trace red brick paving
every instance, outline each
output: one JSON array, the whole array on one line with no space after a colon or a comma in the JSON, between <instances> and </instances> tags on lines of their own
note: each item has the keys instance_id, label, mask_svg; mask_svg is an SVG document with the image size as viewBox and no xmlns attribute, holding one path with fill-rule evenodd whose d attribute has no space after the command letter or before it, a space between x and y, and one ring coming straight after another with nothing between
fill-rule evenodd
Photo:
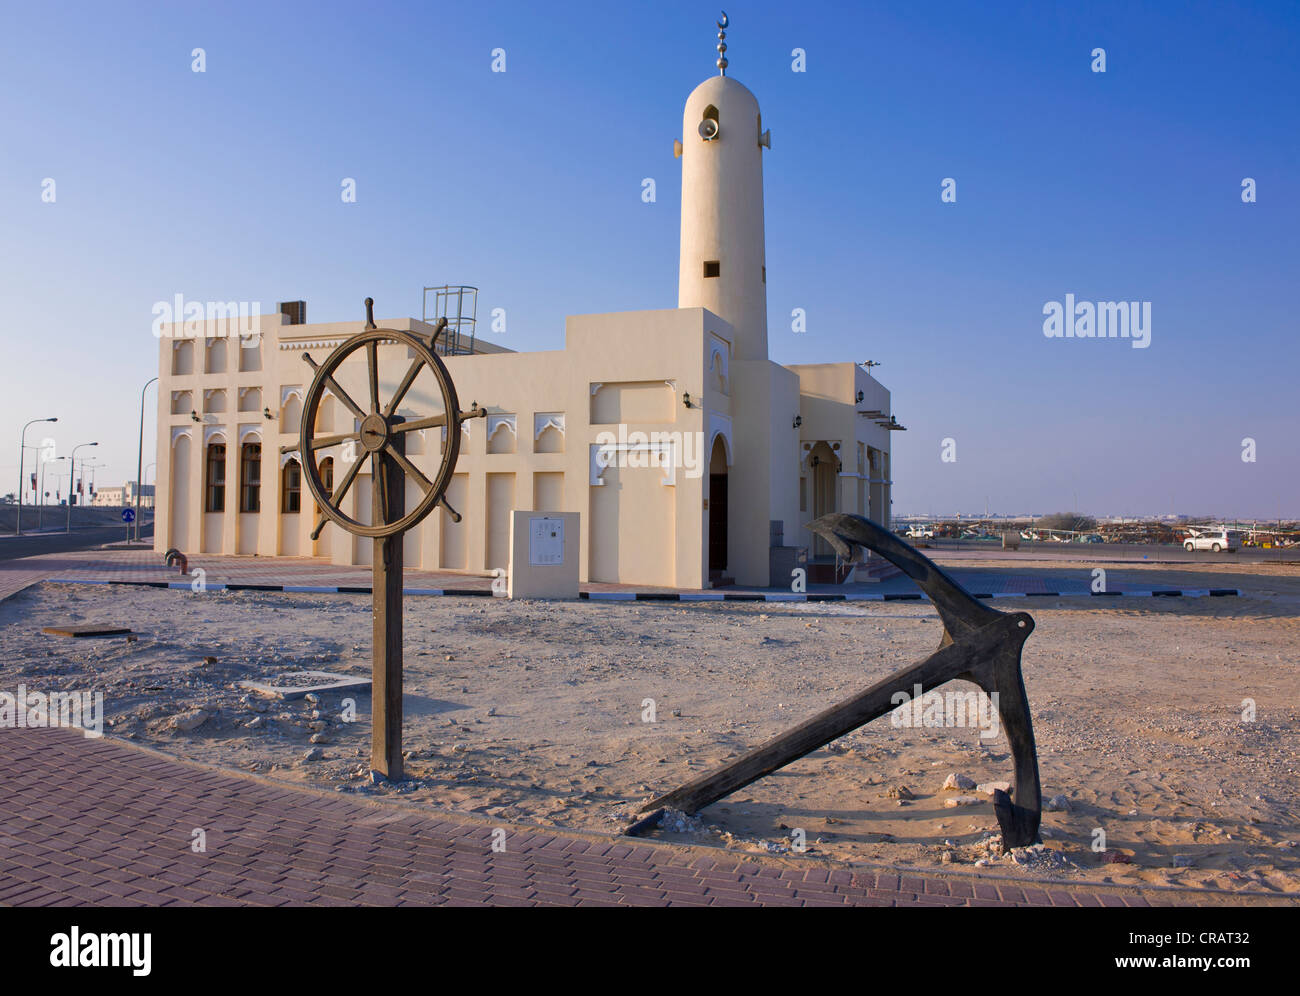
<instances>
[{"instance_id":1,"label":"red brick paving","mask_svg":"<svg viewBox=\"0 0 1300 996\"><path fill-rule=\"evenodd\" d=\"M30 585L67 571L79 572L92 567L92 558L97 559L103 554L89 554L79 551L74 553L52 554L4 561L0 561L0 602Z\"/></svg>"},{"instance_id":2,"label":"red brick paving","mask_svg":"<svg viewBox=\"0 0 1300 996\"><path fill-rule=\"evenodd\" d=\"M416 807L311 791L167 757L106 738L89 740L75 730L0 730L0 770L5 771L5 797L0 823L0 905L531 905L1011 906L1151 905L1176 901L1167 893L1000 881L830 865L813 858L784 860L743 857L713 848L668 846L638 840L483 822ZM206 831L206 853L193 853L190 836L196 827ZM495 825L507 830L505 853L490 850Z\"/></svg>"}]
</instances>

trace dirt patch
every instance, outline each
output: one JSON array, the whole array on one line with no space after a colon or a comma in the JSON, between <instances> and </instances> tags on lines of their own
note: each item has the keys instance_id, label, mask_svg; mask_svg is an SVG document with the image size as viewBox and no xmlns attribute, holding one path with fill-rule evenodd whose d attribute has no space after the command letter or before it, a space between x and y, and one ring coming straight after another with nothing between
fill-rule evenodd
<instances>
[{"instance_id":1,"label":"dirt patch","mask_svg":"<svg viewBox=\"0 0 1300 996\"><path fill-rule=\"evenodd\" d=\"M301 668L368 677L371 602L367 596L185 591L45 584L0 604L0 690L103 691L107 735L143 742L182 756L345 792L412 797L433 807L560 826L612 830L632 822L640 805L932 651L940 641L938 617L926 603L546 603L410 597L405 602L407 782L372 786L368 775L370 695L320 693L292 702L274 702L239 685ZM661 837L746 851L786 852L799 846L836 859L992 870L1071 879L1299 892L1300 709L1300 569L1264 565L1237 571L1246 598L1146 598L1120 604L1077 598L1018 601L1038 622L1024 654L1025 678L1034 713L1045 799L1064 797L1044 817L1043 847L1001 857L991 803L980 787L1012 777L1005 738L983 739L977 726L905 726L888 716L708 808L695 819L673 817ZM39 632L54 623L98 625L130 622L138 641L68 641Z\"/></svg>"}]
</instances>

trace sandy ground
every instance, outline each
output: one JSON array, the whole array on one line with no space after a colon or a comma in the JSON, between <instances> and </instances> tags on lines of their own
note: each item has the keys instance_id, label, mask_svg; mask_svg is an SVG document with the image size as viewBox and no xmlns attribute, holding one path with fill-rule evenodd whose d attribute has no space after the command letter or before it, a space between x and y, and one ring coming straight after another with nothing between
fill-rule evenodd
<instances>
[{"instance_id":1,"label":"sandy ground","mask_svg":"<svg viewBox=\"0 0 1300 996\"><path fill-rule=\"evenodd\" d=\"M340 791L403 796L435 807L566 827L618 830L648 801L934 650L941 638L938 617L927 603L541 603L410 597L405 601L407 782L373 786L368 776L370 697L356 693L354 722L340 693L286 703L251 693L237 683L306 667L369 676L370 601L367 596L174 591L46 584L0 604L0 691L101 690L106 732L187 757ZM1025 648L1024 669L1038 741L1044 800L1064 795L1069 808L1044 813L1042 847L1002 857L991 802L977 790L943 789L949 774L985 783L1012 776L1005 738L984 740L976 727L908 727L887 716L705 810L699 818L658 831L666 839L782 854L802 841L814 855L887 864L987 869L998 874L1300 893L1300 674L1300 567L1218 565L1159 573L1165 583L1240 585L1246 597L1110 600L1076 598L999 601L996 608L1031 611L1038 626ZM74 640L40 633L60 622L131 625L139 639ZM1254 719L1242 719L1247 699L1256 703Z\"/></svg>"}]
</instances>

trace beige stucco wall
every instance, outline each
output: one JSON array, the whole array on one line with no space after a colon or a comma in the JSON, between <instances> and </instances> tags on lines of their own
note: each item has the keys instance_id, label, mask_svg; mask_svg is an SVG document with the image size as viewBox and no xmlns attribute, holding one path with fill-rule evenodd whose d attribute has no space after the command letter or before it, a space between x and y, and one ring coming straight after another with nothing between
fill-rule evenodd
<instances>
[{"instance_id":1,"label":"beige stucco wall","mask_svg":"<svg viewBox=\"0 0 1300 996\"><path fill-rule=\"evenodd\" d=\"M477 401L490 418L466 422L456 476L447 499L466 518L457 526L436 510L406 540L406 564L413 567L481 572L506 565L511 510L531 508L536 497L580 514L581 578L700 588L706 579L704 492L707 478L706 428L729 436L731 327L714 315L698 308L569 317L564 350L523 353L503 351L445 358L464 410ZM364 328L361 322L295 326L264 318L260 370L239 371L235 340L224 341L233 358L220 373L173 374L172 357L180 328L168 327L160 345L158 480L170 498L161 502L156 540L159 550L178 544L190 552L325 556L336 563L368 563L370 542L358 542L331 523L315 545L309 540L316 510L304 483L300 513L280 512L281 445L293 445L312 371L302 359L305 351L320 363L336 345ZM637 441L636 433L667 435L677 463L699 461L701 474L688 468L599 466L594 454L602 432ZM241 443L262 443L261 513L238 513ZM227 443L225 512L203 512L205 448L216 440ZM443 446L439 429L409 434L411 460L431 477ZM409 365L404 345L381 347L380 395L387 398ZM399 411L411 418L442 410L431 381L421 376ZM355 398L367 397L363 362L354 357L336 375L341 387ZM349 493L344 509L368 519L368 470ZM200 423L172 403L173 393L220 410L200 411ZM238 410L241 390L247 401L254 391L272 415ZM428 335L433 329L412 318L379 323ZM346 466L335 450L323 450L336 458L336 481ZM338 406L332 420L346 424L351 415ZM226 391L226 405L212 405L213 392Z\"/></svg>"},{"instance_id":2,"label":"beige stucco wall","mask_svg":"<svg viewBox=\"0 0 1300 996\"><path fill-rule=\"evenodd\" d=\"M797 451L798 431L792 424L800 409L797 376L785 368L766 360L734 362L733 366L735 386L735 458L729 481L730 501L728 539L728 572L739 584L767 586L769 579L771 521L782 520L788 544L802 545L793 535L797 524Z\"/></svg>"},{"instance_id":3,"label":"beige stucco wall","mask_svg":"<svg viewBox=\"0 0 1300 996\"><path fill-rule=\"evenodd\" d=\"M438 509L405 538L407 566L484 573L506 564L510 512L533 508L580 513L580 579L695 588L708 584L708 457L720 437L729 462L728 574L742 584L767 585L769 522L781 519L787 545L811 545L803 526L813 517L810 454L820 442L832 447L842 465L833 506L889 523L889 432L857 411L890 408L890 393L855 363L780 365L767 361L742 361L731 355L732 327L710 312L696 308L569 317L564 349L530 353L496 352L446 358L463 409L477 401L491 417L466 423L457 472L446 497L466 518L456 525ZM280 512L281 445L292 445L311 371L301 356L310 352L318 362L364 323L285 326L278 315L264 318L260 369L239 371L237 341L225 342L234 359L219 373L172 374L173 337L160 343L157 547L197 552L317 557L341 564L369 564L370 546L329 523L319 541L310 541L316 510L304 483L299 514ZM635 444L638 435L668 434L678 450L673 473L659 467L600 466L595 454L602 431ZM240 442L262 442L261 513L239 513ZM206 446L226 441L226 508L221 514L203 512ZM411 460L431 477L443 446L438 429L410 434ZM381 395L390 394L408 364L403 346L381 349ZM401 409L409 418L442 410L422 378ZM348 511L365 519L369 504L369 473L363 473L349 496ZM345 391L364 397L363 365L349 361L337 376ZM215 391L226 391L224 410L203 412L197 424L172 398L211 408ZM433 330L415 319L382 323L426 335ZM240 391L272 412L240 411ZM324 421L345 423L349 417L340 404ZM858 464L874 450L876 468ZM408 481L408 504L419 494ZM346 468L336 455L336 480Z\"/></svg>"},{"instance_id":4,"label":"beige stucco wall","mask_svg":"<svg viewBox=\"0 0 1300 996\"><path fill-rule=\"evenodd\" d=\"M803 423L800 429L799 465L806 482L806 506L799 514L801 545L808 543L808 534L801 528L814 517L811 457L821 443L835 453L843 467L836 473L838 485L837 510L863 515L888 528L891 520L892 481L888 475L892 431L877 424L877 419L859 414L868 411L891 412L891 393L861 367L854 363L794 364L787 368L799 377ZM871 450L878 454L874 471L870 464ZM861 403L856 400L858 391L864 395ZM859 467L859 452L863 465Z\"/></svg>"}]
</instances>

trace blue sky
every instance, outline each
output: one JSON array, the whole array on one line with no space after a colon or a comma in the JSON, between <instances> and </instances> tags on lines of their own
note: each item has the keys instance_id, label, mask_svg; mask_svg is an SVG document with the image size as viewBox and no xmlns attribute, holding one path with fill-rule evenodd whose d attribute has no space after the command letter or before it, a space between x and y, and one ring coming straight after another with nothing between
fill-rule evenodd
<instances>
[{"instance_id":1,"label":"blue sky","mask_svg":"<svg viewBox=\"0 0 1300 996\"><path fill-rule=\"evenodd\" d=\"M1178 511L1250 517L1300 516L1300 445L1294 396L1300 232L1300 7L1293 3L880 3L851 6L810 2L728 4L730 73L756 93L774 140L765 161L770 353L777 362L875 359L906 433L894 433L895 512L1082 510L1105 514ZM381 318L419 314L422 285L465 282L481 287L480 313L506 308L505 345L522 350L561 346L565 315L676 306L680 172L671 150L687 93L713 70L715 7L702 4L264 4L60 4L12 6L0 39L0 234L6 368L0 411L15 456L22 422L56 413L59 452L96 438L100 486L134 477L139 391L158 365L151 307L160 300L307 300L309 322L360 318L368 294ZM1043 304L1071 293L1078 299L1152 301L1152 345L1043 337ZM942 178L957 180L957 203L940 203ZM790 332L791 309L807 310L808 332ZM342 178L357 180L357 203L341 202ZM1242 178L1256 179L1258 202L1242 203ZM492 49L505 48L507 72L491 72ZM956 463L940 461L942 439L956 440ZM642 178L656 179L657 201L641 201ZM1091 72L1093 48L1106 49L1106 73ZM807 72L791 71L793 48L806 49ZM206 50L206 73L191 72L193 48ZM55 178L57 201L42 203L43 178ZM1241 461L1243 438L1256 440L1256 462Z\"/></svg>"}]
</instances>

